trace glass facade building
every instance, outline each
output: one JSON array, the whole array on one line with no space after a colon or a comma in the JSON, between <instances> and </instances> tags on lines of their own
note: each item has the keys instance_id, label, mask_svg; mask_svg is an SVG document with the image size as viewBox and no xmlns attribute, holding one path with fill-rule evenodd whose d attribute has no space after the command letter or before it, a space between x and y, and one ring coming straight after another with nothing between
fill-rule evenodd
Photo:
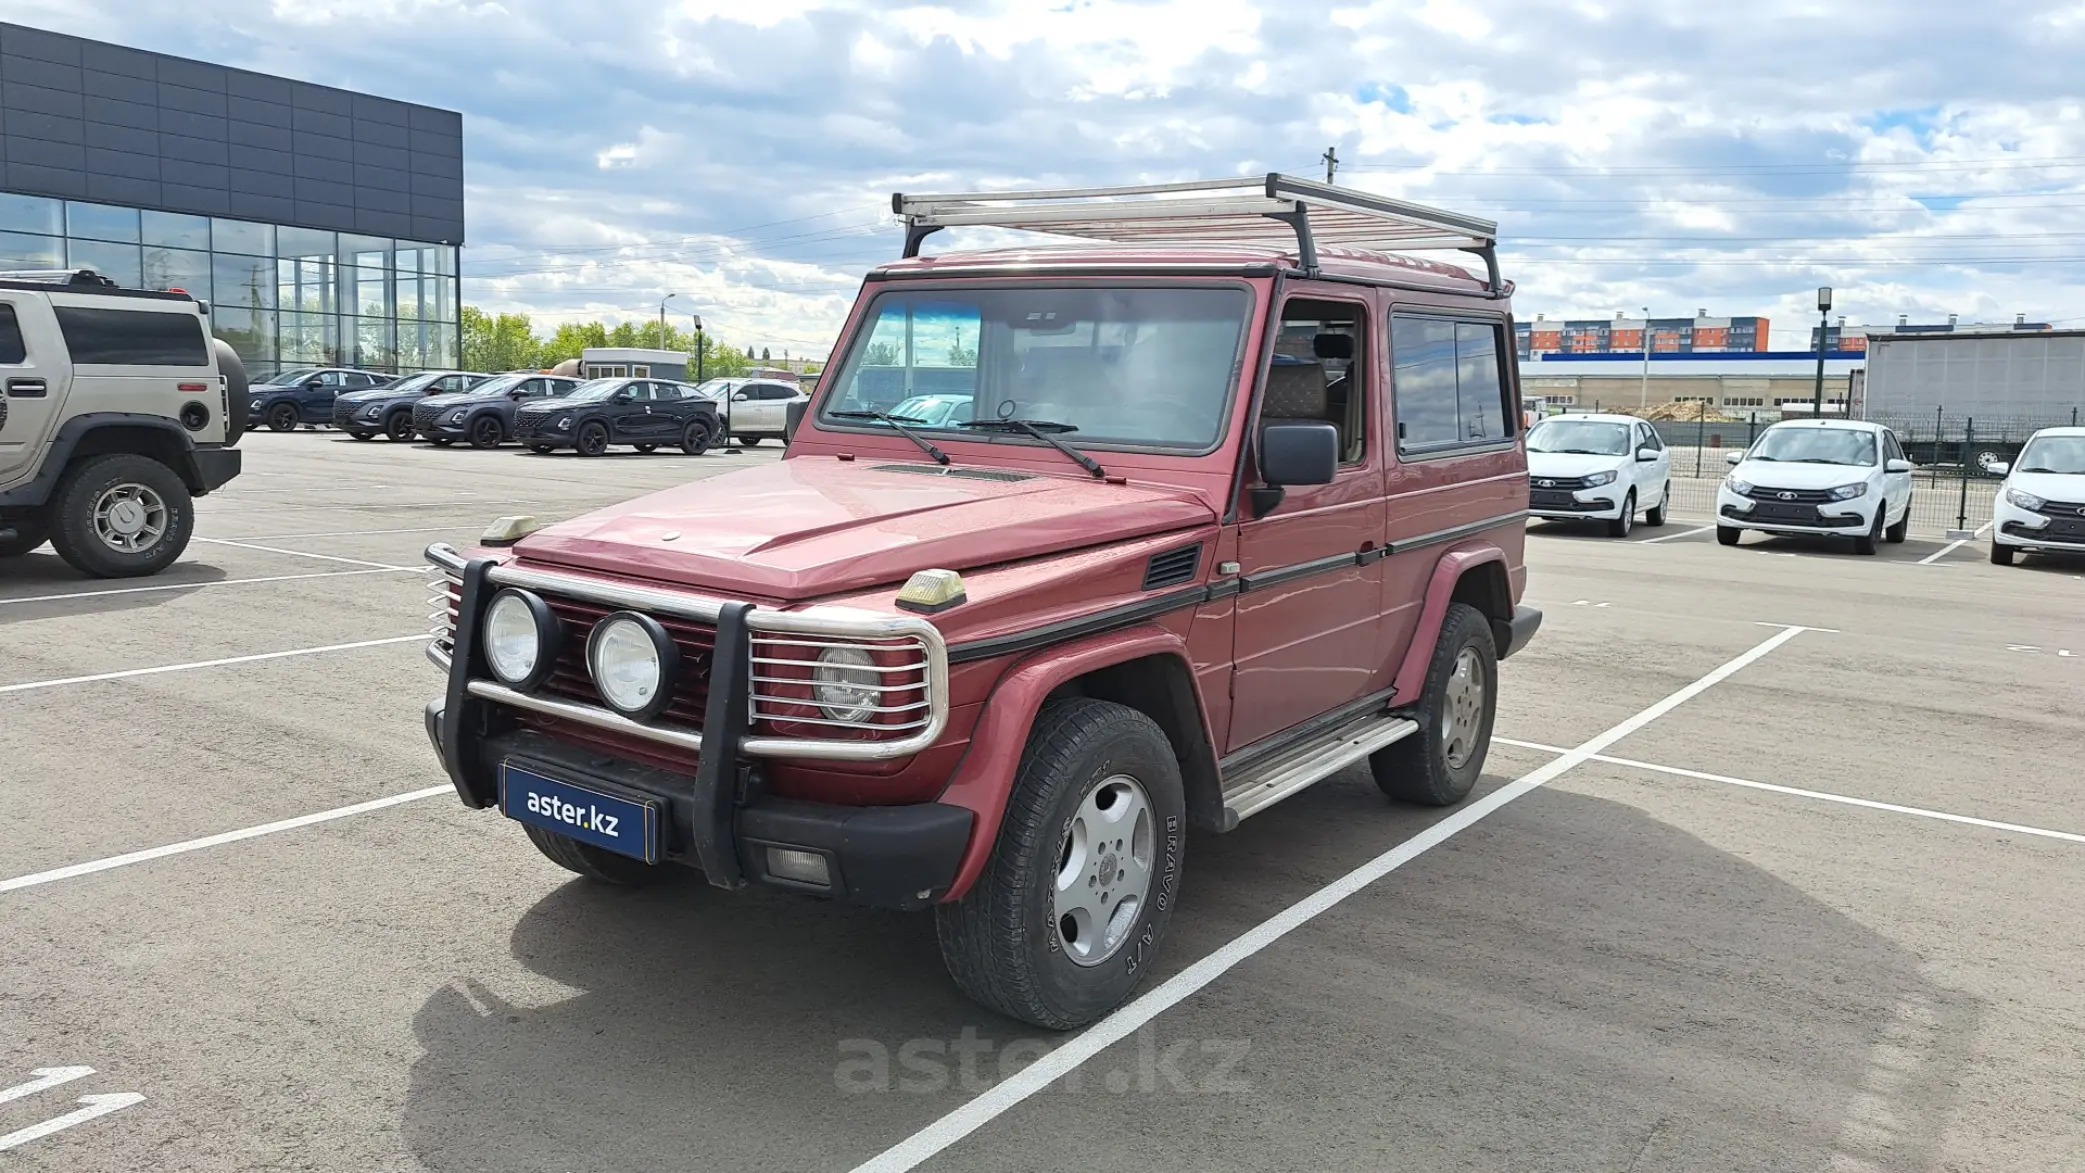
<instances>
[{"instance_id":1,"label":"glass facade building","mask_svg":"<svg viewBox=\"0 0 2085 1173\"><path fill-rule=\"evenodd\" d=\"M255 373L291 366L342 365L392 372L455 366L460 362L458 250L464 239L462 119L450 111L0 22L0 270L91 268L126 287L184 290L210 303L215 333L233 346Z\"/></svg>"},{"instance_id":2,"label":"glass facade building","mask_svg":"<svg viewBox=\"0 0 2085 1173\"><path fill-rule=\"evenodd\" d=\"M449 245L0 192L0 270L90 268L129 288L180 289L210 303L214 332L232 345L252 371L307 365L348 366L391 372L457 366L459 358L457 247Z\"/></svg>"}]
</instances>

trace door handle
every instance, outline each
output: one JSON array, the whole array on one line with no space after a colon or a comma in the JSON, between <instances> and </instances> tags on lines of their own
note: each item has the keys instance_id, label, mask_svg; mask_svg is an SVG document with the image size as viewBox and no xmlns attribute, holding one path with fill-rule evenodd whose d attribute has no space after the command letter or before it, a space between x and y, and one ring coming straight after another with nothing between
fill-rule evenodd
<instances>
[{"instance_id":1,"label":"door handle","mask_svg":"<svg viewBox=\"0 0 2085 1173\"><path fill-rule=\"evenodd\" d=\"M5 383L7 396L15 398L31 398L44 397L48 392L47 382L40 378L8 378Z\"/></svg>"}]
</instances>

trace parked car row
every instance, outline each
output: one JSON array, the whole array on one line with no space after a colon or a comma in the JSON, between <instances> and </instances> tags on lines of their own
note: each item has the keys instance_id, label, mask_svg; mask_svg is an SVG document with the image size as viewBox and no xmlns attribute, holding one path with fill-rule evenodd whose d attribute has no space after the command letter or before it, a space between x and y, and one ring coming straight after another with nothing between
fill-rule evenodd
<instances>
[{"instance_id":1,"label":"parked car row","mask_svg":"<svg viewBox=\"0 0 2085 1173\"><path fill-rule=\"evenodd\" d=\"M1911 523L1914 464L1896 433L1868 420L1785 420L1764 430L1747 450L1726 454L1731 471L1716 491L1715 526L1719 543L1736 546L1746 531L1848 537L1856 554L1874 555L1882 544L1906 541ZM1532 518L1602 522L1611 536L1628 536L1637 512L1652 527L1664 523L1670 491L1670 455L1648 422L1628 415L1572 414L1540 420L1527 435ZM2022 446L2018 461L1993 461L1987 471L2004 478L1994 500L1989 552L1993 563L2011 566L2020 554L2085 553L2085 427L2058 427L2039 430ZM947 409L920 396L892 410L901 419Z\"/></svg>"}]
</instances>

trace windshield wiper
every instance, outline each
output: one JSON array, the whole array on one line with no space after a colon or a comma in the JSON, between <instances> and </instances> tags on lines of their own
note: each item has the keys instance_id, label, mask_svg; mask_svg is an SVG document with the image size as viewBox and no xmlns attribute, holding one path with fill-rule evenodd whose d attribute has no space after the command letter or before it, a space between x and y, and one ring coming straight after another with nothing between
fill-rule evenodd
<instances>
[{"instance_id":1,"label":"windshield wiper","mask_svg":"<svg viewBox=\"0 0 2085 1173\"><path fill-rule=\"evenodd\" d=\"M1022 432L1055 448L1076 462L1095 478L1106 477L1105 467L1091 457L1057 438L1050 433L1067 433L1077 431L1075 426L1053 421L1014 419L963 420L956 425L960 427Z\"/></svg>"},{"instance_id":2,"label":"windshield wiper","mask_svg":"<svg viewBox=\"0 0 2085 1173\"><path fill-rule=\"evenodd\" d=\"M931 442L904 426L909 423L927 423L917 417L893 415L882 411L864 410L828 412L832 418L869 420L883 423L914 443L939 464L945 466L951 464L948 455Z\"/></svg>"}]
</instances>

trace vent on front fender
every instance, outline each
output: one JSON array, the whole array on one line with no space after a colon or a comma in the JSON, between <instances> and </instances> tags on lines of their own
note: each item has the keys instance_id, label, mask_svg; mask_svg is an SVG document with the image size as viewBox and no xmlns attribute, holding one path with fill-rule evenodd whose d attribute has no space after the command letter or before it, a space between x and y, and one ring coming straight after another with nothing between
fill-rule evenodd
<instances>
[{"instance_id":1,"label":"vent on front fender","mask_svg":"<svg viewBox=\"0 0 2085 1173\"><path fill-rule=\"evenodd\" d=\"M1149 560L1142 590L1149 591L1189 584L1197 578L1202 545L1195 545L1155 555Z\"/></svg>"}]
</instances>

